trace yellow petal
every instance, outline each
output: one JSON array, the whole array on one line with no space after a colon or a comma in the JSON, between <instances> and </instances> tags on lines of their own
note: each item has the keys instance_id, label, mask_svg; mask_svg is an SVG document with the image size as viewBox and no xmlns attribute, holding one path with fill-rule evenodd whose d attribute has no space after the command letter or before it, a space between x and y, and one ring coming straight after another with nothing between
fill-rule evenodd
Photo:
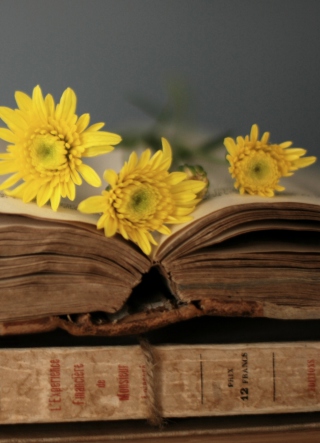
<instances>
[{"instance_id":1,"label":"yellow petal","mask_svg":"<svg viewBox=\"0 0 320 443\"><path fill-rule=\"evenodd\" d=\"M195 193L188 192L184 192L180 193L174 194L173 195L174 200L177 205L184 205L184 203L187 203L194 200L196 196Z\"/></svg>"},{"instance_id":2,"label":"yellow petal","mask_svg":"<svg viewBox=\"0 0 320 443\"><path fill-rule=\"evenodd\" d=\"M296 156L296 158L302 156L306 154L306 149L300 148L290 148L285 151L286 159L290 161L290 157L292 156Z\"/></svg>"},{"instance_id":3,"label":"yellow petal","mask_svg":"<svg viewBox=\"0 0 320 443\"><path fill-rule=\"evenodd\" d=\"M99 176L95 171L94 169L87 165L83 163L78 167L78 171L86 182L95 187L97 187L101 186L101 180Z\"/></svg>"},{"instance_id":4,"label":"yellow petal","mask_svg":"<svg viewBox=\"0 0 320 443\"><path fill-rule=\"evenodd\" d=\"M17 113L13 110L9 108L5 107L0 107L0 117L7 125L13 132L21 132L25 133L25 132L28 128L28 127L24 119Z\"/></svg>"},{"instance_id":5,"label":"yellow petal","mask_svg":"<svg viewBox=\"0 0 320 443\"><path fill-rule=\"evenodd\" d=\"M141 169L145 167L148 163L150 159L151 153L150 149L145 149L147 150L144 150L137 164L137 167L141 168Z\"/></svg>"},{"instance_id":6,"label":"yellow petal","mask_svg":"<svg viewBox=\"0 0 320 443\"><path fill-rule=\"evenodd\" d=\"M269 140L270 134L269 132L265 132L261 138L261 143L263 144L267 144Z\"/></svg>"},{"instance_id":7,"label":"yellow petal","mask_svg":"<svg viewBox=\"0 0 320 443\"><path fill-rule=\"evenodd\" d=\"M50 200L51 202L51 207L53 211L57 211L58 208L60 203L61 198L60 185L59 183L53 190Z\"/></svg>"},{"instance_id":8,"label":"yellow petal","mask_svg":"<svg viewBox=\"0 0 320 443\"><path fill-rule=\"evenodd\" d=\"M118 226L117 219L112 217L110 217L104 226L105 236L107 237L111 237L115 235L117 231Z\"/></svg>"},{"instance_id":9,"label":"yellow petal","mask_svg":"<svg viewBox=\"0 0 320 443\"><path fill-rule=\"evenodd\" d=\"M109 217L109 214L107 213L103 213L105 214L102 214L100 218L98 220L97 225L97 229L104 229L104 226L107 221Z\"/></svg>"},{"instance_id":10,"label":"yellow petal","mask_svg":"<svg viewBox=\"0 0 320 443\"><path fill-rule=\"evenodd\" d=\"M111 152L114 148L113 146L107 146L108 145L104 146L92 147L86 148L86 149L82 155L84 157L93 157L97 156Z\"/></svg>"},{"instance_id":11,"label":"yellow petal","mask_svg":"<svg viewBox=\"0 0 320 443\"><path fill-rule=\"evenodd\" d=\"M8 129L6 128L0 128L0 138L11 143L15 143L17 142L17 138L15 134Z\"/></svg>"},{"instance_id":12,"label":"yellow petal","mask_svg":"<svg viewBox=\"0 0 320 443\"><path fill-rule=\"evenodd\" d=\"M50 198L52 194L52 189L50 185L50 183L46 183L39 188L37 195L37 205L40 207L44 206Z\"/></svg>"},{"instance_id":13,"label":"yellow petal","mask_svg":"<svg viewBox=\"0 0 320 443\"><path fill-rule=\"evenodd\" d=\"M13 156L12 153L8 152L10 153L0 153L0 159L3 160L13 160Z\"/></svg>"},{"instance_id":14,"label":"yellow petal","mask_svg":"<svg viewBox=\"0 0 320 443\"><path fill-rule=\"evenodd\" d=\"M75 113L76 108L77 100L76 94L74 92L71 88L67 88L63 93L61 97L60 102L57 106L55 115L58 120L61 119L67 121L65 122L69 122L70 118L72 118Z\"/></svg>"},{"instance_id":15,"label":"yellow petal","mask_svg":"<svg viewBox=\"0 0 320 443\"><path fill-rule=\"evenodd\" d=\"M105 126L105 123L101 122L97 123L96 123L90 126L87 130L87 131L91 131L91 132L100 130L101 128Z\"/></svg>"},{"instance_id":16,"label":"yellow petal","mask_svg":"<svg viewBox=\"0 0 320 443\"><path fill-rule=\"evenodd\" d=\"M78 132L80 133L84 131L87 127L90 121L90 116L87 112L86 114L81 115L78 120L77 123Z\"/></svg>"},{"instance_id":17,"label":"yellow petal","mask_svg":"<svg viewBox=\"0 0 320 443\"><path fill-rule=\"evenodd\" d=\"M158 232L165 235L170 235L171 233L171 231L167 226L163 225L161 227L157 229Z\"/></svg>"},{"instance_id":18,"label":"yellow petal","mask_svg":"<svg viewBox=\"0 0 320 443\"><path fill-rule=\"evenodd\" d=\"M294 165L298 168L303 168L308 166L316 162L317 158L314 156L309 156L311 157L299 158L298 160L294 161Z\"/></svg>"},{"instance_id":19,"label":"yellow petal","mask_svg":"<svg viewBox=\"0 0 320 443\"><path fill-rule=\"evenodd\" d=\"M81 212L90 214L95 213L99 213L103 212L106 208L106 201L104 197L100 196L92 196L80 202L78 206L78 210Z\"/></svg>"},{"instance_id":20,"label":"yellow petal","mask_svg":"<svg viewBox=\"0 0 320 443\"><path fill-rule=\"evenodd\" d=\"M32 97L34 104L34 108L39 118L45 123L47 123L47 112L44 100L41 89L39 85L38 85L34 88Z\"/></svg>"},{"instance_id":21,"label":"yellow petal","mask_svg":"<svg viewBox=\"0 0 320 443\"><path fill-rule=\"evenodd\" d=\"M156 245L158 244L156 240L154 238L150 233L151 232L147 232L145 233L146 235L148 240L151 244ZM171 231L170 232L171 234Z\"/></svg>"},{"instance_id":22,"label":"yellow petal","mask_svg":"<svg viewBox=\"0 0 320 443\"><path fill-rule=\"evenodd\" d=\"M165 166L167 170L170 166L170 158L166 157L166 159L164 159L164 154L163 152L159 150L153 156L150 161L150 165L151 165L153 169L155 169L159 170L159 165L165 163Z\"/></svg>"},{"instance_id":23,"label":"yellow petal","mask_svg":"<svg viewBox=\"0 0 320 443\"><path fill-rule=\"evenodd\" d=\"M258 140L259 130L257 124L253 124L251 130L250 135L250 139L252 142L256 142Z\"/></svg>"},{"instance_id":24,"label":"yellow petal","mask_svg":"<svg viewBox=\"0 0 320 443\"><path fill-rule=\"evenodd\" d=\"M113 170L109 169L105 171L103 177L105 181L111 185L111 187L114 187L116 185L118 178L118 174Z\"/></svg>"},{"instance_id":25,"label":"yellow petal","mask_svg":"<svg viewBox=\"0 0 320 443\"><path fill-rule=\"evenodd\" d=\"M0 174L7 174L15 172L17 172L19 168L18 169L16 161L12 160L13 161L9 161L3 160L5 161L0 161Z\"/></svg>"},{"instance_id":26,"label":"yellow petal","mask_svg":"<svg viewBox=\"0 0 320 443\"><path fill-rule=\"evenodd\" d=\"M178 218L174 217L170 216L172 217L168 217L167 220L165 220L166 223L175 224L185 223L191 221L193 218L191 216L187 217L188 216L183 217L181 216Z\"/></svg>"},{"instance_id":27,"label":"yellow petal","mask_svg":"<svg viewBox=\"0 0 320 443\"><path fill-rule=\"evenodd\" d=\"M186 180L180 183L179 183L172 188L172 192L175 193L184 192L182 193L188 192L192 192L196 194L202 190L203 190L206 185L207 184L203 182L198 180Z\"/></svg>"},{"instance_id":28,"label":"yellow petal","mask_svg":"<svg viewBox=\"0 0 320 443\"><path fill-rule=\"evenodd\" d=\"M129 240L129 236L125 228L122 223L119 223L118 230L119 228L119 233L127 240Z\"/></svg>"},{"instance_id":29,"label":"yellow petal","mask_svg":"<svg viewBox=\"0 0 320 443\"><path fill-rule=\"evenodd\" d=\"M66 184L66 194L68 198L72 201L75 199L76 192L76 188L74 182L71 180L69 180Z\"/></svg>"},{"instance_id":30,"label":"yellow petal","mask_svg":"<svg viewBox=\"0 0 320 443\"><path fill-rule=\"evenodd\" d=\"M127 164L125 164L123 169L126 169L125 173L123 170L121 171L123 175L127 175L133 172L133 171L138 163L138 157L136 152L134 150L130 155L129 159Z\"/></svg>"},{"instance_id":31,"label":"yellow petal","mask_svg":"<svg viewBox=\"0 0 320 443\"><path fill-rule=\"evenodd\" d=\"M139 246L146 255L148 255L150 254L152 249L151 246L151 245L147 237L144 232L140 231L137 231L137 242Z\"/></svg>"},{"instance_id":32,"label":"yellow petal","mask_svg":"<svg viewBox=\"0 0 320 443\"><path fill-rule=\"evenodd\" d=\"M280 147L284 149L285 149L291 146L292 144L292 142L290 141L285 141L287 142L283 142L279 144Z\"/></svg>"},{"instance_id":33,"label":"yellow petal","mask_svg":"<svg viewBox=\"0 0 320 443\"><path fill-rule=\"evenodd\" d=\"M29 111L31 108L32 110L32 102L33 104L31 97L30 97L26 94L25 93L20 91L16 91L15 93L15 97L18 107L23 111Z\"/></svg>"},{"instance_id":34,"label":"yellow petal","mask_svg":"<svg viewBox=\"0 0 320 443\"><path fill-rule=\"evenodd\" d=\"M38 192L39 188L39 183L37 180L33 180L35 181L26 182L25 190L23 195L23 199L24 203L27 203L33 200L36 196Z\"/></svg>"},{"instance_id":35,"label":"yellow petal","mask_svg":"<svg viewBox=\"0 0 320 443\"><path fill-rule=\"evenodd\" d=\"M82 184L82 180L78 172L74 169L70 170L70 175L72 180L76 185L80 185Z\"/></svg>"},{"instance_id":36,"label":"yellow petal","mask_svg":"<svg viewBox=\"0 0 320 443\"><path fill-rule=\"evenodd\" d=\"M172 150L170 145L167 139L165 138L161 138L162 144L162 148L165 162L167 160L169 160L171 166L172 154Z\"/></svg>"},{"instance_id":37,"label":"yellow petal","mask_svg":"<svg viewBox=\"0 0 320 443\"><path fill-rule=\"evenodd\" d=\"M175 216L177 217L189 215L192 212L194 208L194 203L192 206L188 207L180 207L176 208L175 212Z\"/></svg>"},{"instance_id":38,"label":"yellow petal","mask_svg":"<svg viewBox=\"0 0 320 443\"><path fill-rule=\"evenodd\" d=\"M5 191L6 195L7 195L18 198L22 199L23 198L23 194L25 189L27 185L25 182L24 182L12 190L7 190Z\"/></svg>"},{"instance_id":39,"label":"yellow petal","mask_svg":"<svg viewBox=\"0 0 320 443\"><path fill-rule=\"evenodd\" d=\"M55 112L55 104L53 96L51 94L47 94L47 96L45 98L45 104L47 111L47 112L49 116L53 116Z\"/></svg>"},{"instance_id":40,"label":"yellow petal","mask_svg":"<svg viewBox=\"0 0 320 443\"><path fill-rule=\"evenodd\" d=\"M234 141L231 137L226 137L224 140L224 144L227 150L231 156L233 156L237 154L238 149Z\"/></svg>"},{"instance_id":41,"label":"yellow petal","mask_svg":"<svg viewBox=\"0 0 320 443\"><path fill-rule=\"evenodd\" d=\"M166 183L170 184L171 185L175 185L181 182L187 178L187 174L183 172L172 172L174 173L170 173L165 179Z\"/></svg>"},{"instance_id":42,"label":"yellow petal","mask_svg":"<svg viewBox=\"0 0 320 443\"><path fill-rule=\"evenodd\" d=\"M121 141L121 137L119 135L112 133L103 131L95 132L94 132L87 130L82 135L82 147L86 148L107 145L113 145L117 144Z\"/></svg>"},{"instance_id":43,"label":"yellow petal","mask_svg":"<svg viewBox=\"0 0 320 443\"><path fill-rule=\"evenodd\" d=\"M11 176L2 183L0 185L0 190L3 190L10 187L14 185L21 179L21 174L19 173L17 173Z\"/></svg>"}]
</instances>

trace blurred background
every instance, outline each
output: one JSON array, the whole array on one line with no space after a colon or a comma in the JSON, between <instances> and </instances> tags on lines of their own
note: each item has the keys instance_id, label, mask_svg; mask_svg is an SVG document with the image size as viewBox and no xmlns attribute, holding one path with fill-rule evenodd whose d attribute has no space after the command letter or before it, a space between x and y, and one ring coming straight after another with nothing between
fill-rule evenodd
<instances>
[{"instance_id":1,"label":"blurred background","mask_svg":"<svg viewBox=\"0 0 320 443\"><path fill-rule=\"evenodd\" d=\"M278 142L292 140L295 146L306 147L308 154L319 155L320 127L320 28L319 24L320 2L316 0L121 0L2 0L0 4L0 46L1 62L0 105L15 107L14 90L21 90L30 94L35 85L40 84L44 93L52 92L57 101L66 87L71 86L78 95L78 114L89 112L93 122L105 121L107 130L131 136L131 132L149 130L157 119L163 118L166 125L171 122L208 134L218 140L226 134L235 136L248 134L252 124L257 123L262 131L271 131L271 141Z\"/></svg>"}]
</instances>

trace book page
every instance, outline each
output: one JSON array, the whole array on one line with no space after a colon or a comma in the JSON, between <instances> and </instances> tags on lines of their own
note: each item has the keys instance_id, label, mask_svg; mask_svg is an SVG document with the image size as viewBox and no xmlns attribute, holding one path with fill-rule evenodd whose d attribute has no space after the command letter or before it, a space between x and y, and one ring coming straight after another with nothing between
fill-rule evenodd
<instances>
[{"instance_id":1,"label":"book page","mask_svg":"<svg viewBox=\"0 0 320 443\"><path fill-rule=\"evenodd\" d=\"M153 252L153 257L160 257L164 255L164 251L170 251L172 242L174 247L185 238L190 238L190 228L194 226L195 231L205 222L199 223L211 214L217 213L222 210L230 208L229 213L235 212L246 205L253 208L258 208L269 207L289 203L294 203L300 205L312 205L316 206L315 210L320 211L320 174L318 164L305 170L297 172L297 180L293 177L288 178L286 184L286 190L270 198L257 196L253 196L246 194L242 195L233 188L233 182L226 168L220 166L214 181L211 183L208 197L200 203L192 214L193 220L187 223L170 227L172 233L168 236L160 236L158 245Z\"/></svg>"},{"instance_id":2,"label":"book page","mask_svg":"<svg viewBox=\"0 0 320 443\"><path fill-rule=\"evenodd\" d=\"M70 204L62 203L57 212L53 211L49 205L46 205L40 208L35 202L25 203L19 199L7 196L3 191L0 191L0 213L22 215L35 218L60 221L75 222L87 223L95 226L100 215L96 214L85 214L78 212L76 206L71 203Z\"/></svg>"}]
</instances>

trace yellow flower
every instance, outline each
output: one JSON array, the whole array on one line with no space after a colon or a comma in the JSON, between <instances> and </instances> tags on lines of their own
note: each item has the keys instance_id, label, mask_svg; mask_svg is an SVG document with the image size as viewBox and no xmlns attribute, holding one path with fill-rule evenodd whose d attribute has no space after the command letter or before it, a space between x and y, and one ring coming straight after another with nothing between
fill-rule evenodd
<instances>
[{"instance_id":1,"label":"yellow flower","mask_svg":"<svg viewBox=\"0 0 320 443\"><path fill-rule=\"evenodd\" d=\"M111 185L99 196L93 196L81 202L78 208L81 212L90 213L102 213L97 224L98 229L104 228L105 234L108 238L119 232L126 239L133 240L148 256L151 252L151 244L157 244L150 232L155 231L164 234L170 234L170 229L164 225L183 223L192 219L189 215L200 200L195 195L205 187L205 183L195 180L188 180L186 172L168 172L172 159L171 148L167 140L162 138L162 150L157 151L152 157L149 149L145 150L139 159L134 151L130 156L129 161L125 163L119 174L112 170L105 170L104 179Z\"/></svg>"},{"instance_id":2,"label":"yellow flower","mask_svg":"<svg viewBox=\"0 0 320 443\"><path fill-rule=\"evenodd\" d=\"M76 96L73 90L68 87L63 93L59 104L55 105L53 97L49 93L44 99L40 87L36 86L31 97L20 91L15 92L16 101L19 109L0 107L0 118L7 124L8 128L0 128L0 138L12 144L7 147L7 153L0 154L0 175L7 174L13 174L0 185L0 190L6 190L7 194L20 198L26 203L36 199L37 205L42 206L50 200L52 209L56 211L59 206L61 197L67 197L74 201L76 190L74 185L81 185L83 179L91 185L96 187L101 185L101 180L95 171L83 162L83 157L92 157L112 151L113 145L121 142L121 137L115 134L99 130L103 127L105 123L98 123L89 127L90 115L85 113L78 118L76 114ZM16 185L14 190L7 190Z\"/></svg>"},{"instance_id":3,"label":"yellow flower","mask_svg":"<svg viewBox=\"0 0 320 443\"><path fill-rule=\"evenodd\" d=\"M233 178L235 178L235 187L242 195L246 192L252 195L258 195L268 197L274 196L274 191L282 191L286 188L278 184L281 177L285 177L293 175L294 171L312 164L316 161L316 157L311 156L302 158L306 153L306 150L301 148L289 148L293 143L288 141L278 144L273 144L269 143L269 133L265 132L259 141L258 138L259 133L258 127L255 123L251 129L250 136L241 137L237 137L236 141L229 137L224 140L225 146L229 154L226 157L230 164L229 171Z\"/></svg>"}]
</instances>

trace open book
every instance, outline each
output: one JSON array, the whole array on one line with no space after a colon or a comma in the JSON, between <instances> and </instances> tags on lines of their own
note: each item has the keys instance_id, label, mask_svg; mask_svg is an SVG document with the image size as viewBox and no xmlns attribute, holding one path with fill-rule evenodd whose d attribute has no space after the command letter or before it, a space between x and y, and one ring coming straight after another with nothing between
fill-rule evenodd
<instances>
[{"instance_id":1,"label":"open book","mask_svg":"<svg viewBox=\"0 0 320 443\"><path fill-rule=\"evenodd\" d=\"M141 332L189 318L205 315L250 316L296 319L320 318L320 207L319 176L312 177L313 166L303 175L300 171L282 195L271 198L241 196L233 190L231 180L219 178L210 195L195 211L193 221L173 228L170 236L159 237L157 246L150 257L145 256L134 244L119 237L107 238L95 226L98 217L85 215L71 208L63 207L55 214L49 207L39 208L34 204L26 204L1 194L0 203L0 333L19 333L63 328L74 334L96 334L117 335Z\"/></svg>"}]
</instances>

